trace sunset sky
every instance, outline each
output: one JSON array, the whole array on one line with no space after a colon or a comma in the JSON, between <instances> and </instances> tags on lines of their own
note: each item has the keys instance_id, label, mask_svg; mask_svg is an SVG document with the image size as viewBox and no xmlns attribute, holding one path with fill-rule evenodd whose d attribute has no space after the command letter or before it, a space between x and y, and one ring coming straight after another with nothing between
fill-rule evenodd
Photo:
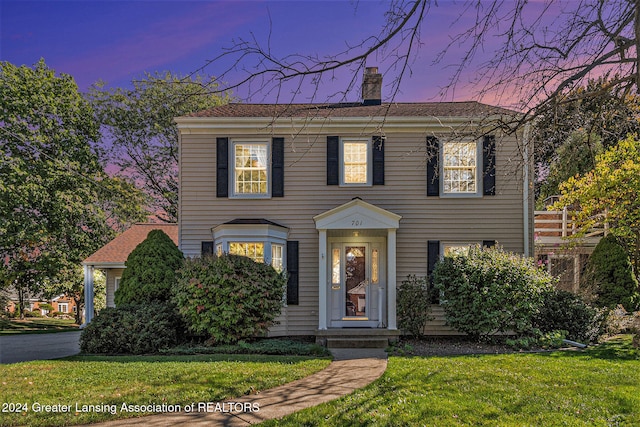
<instances>
[{"instance_id":1,"label":"sunset sky","mask_svg":"<svg viewBox=\"0 0 640 427\"><path fill-rule=\"evenodd\" d=\"M239 38L249 39L254 37L265 45L270 36L270 46L281 55L292 53L327 55L344 50L347 44L356 44L371 35L377 35L384 24L389 2L376 0L346 1L260 1L94 0L73 1L65 0L36 1L26 0L0 0L0 59L18 65L32 65L43 57L50 68L72 75L83 92L99 79L111 87L126 86L145 72L168 71L184 75L200 68ZM441 63L433 65L433 60L455 34L469 22L464 18L456 22L462 9L462 1L441 0L430 11L421 35L422 44L411 63L412 75L404 80L396 101L431 101L444 99L439 95L453 72L452 66L459 58L463 49L453 48ZM462 76L458 90L446 94L445 100L470 100L475 92L465 84L473 78L475 71L471 66ZM367 65L379 65L387 84L393 80L393 71L385 67L385 57L370 57ZM483 54L490 56L500 40L490 37ZM337 89L328 81L321 89L323 100ZM223 64L204 68L203 72L218 77ZM233 83L242 76L242 72L226 75L226 81ZM305 87L298 101L302 102L311 95L311 87ZM338 83L342 84L350 76L338 74ZM267 98L244 100L256 102L273 101ZM235 93L242 99L247 95L240 90ZM357 98L359 94L354 91L349 96ZM485 58L477 57L475 62L480 63Z\"/></svg>"}]
</instances>

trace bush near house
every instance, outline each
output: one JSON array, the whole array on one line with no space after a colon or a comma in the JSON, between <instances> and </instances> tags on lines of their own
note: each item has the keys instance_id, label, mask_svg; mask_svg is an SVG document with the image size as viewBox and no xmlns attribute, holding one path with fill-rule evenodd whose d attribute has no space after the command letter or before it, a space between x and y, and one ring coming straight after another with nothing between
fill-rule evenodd
<instances>
[{"instance_id":1,"label":"bush near house","mask_svg":"<svg viewBox=\"0 0 640 427\"><path fill-rule=\"evenodd\" d=\"M547 273L537 268L532 261L519 255L506 252L499 248L471 247L467 256L446 257L436 264L434 272L434 286L441 292L442 298L441 302L449 325L477 340L499 333L514 333L518 336L534 335L533 318L544 304L544 295L553 288L554 278Z\"/></svg>"},{"instance_id":2,"label":"bush near house","mask_svg":"<svg viewBox=\"0 0 640 427\"><path fill-rule=\"evenodd\" d=\"M122 274L119 288L115 293L115 305L130 304L144 304L155 301L170 302L172 298L172 288L175 282L176 272L182 265L184 259L182 253L170 238L161 230L152 230L148 235L146 239L142 242L130 253L125 264L126 268Z\"/></svg>"},{"instance_id":3,"label":"bush near house","mask_svg":"<svg viewBox=\"0 0 640 427\"><path fill-rule=\"evenodd\" d=\"M397 289L397 314L398 324L401 330L415 337L422 336L425 324L430 318L430 290L429 283L426 277L419 277L414 275L410 275L402 282L402 286Z\"/></svg>"},{"instance_id":4,"label":"bush near house","mask_svg":"<svg viewBox=\"0 0 640 427\"><path fill-rule=\"evenodd\" d=\"M149 233L147 238L132 251L126 262L126 268L122 275L120 285L115 294L116 308L103 309L81 333L81 351L88 353L105 354L133 354L154 353L161 349L175 346L184 335L185 327L172 301L172 291L176 278L176 271L181 267L184 260L182 253L168 236L162 230L154 230Z\"/></svg>"},{"instance_id":5,"label":"bush near house","mask_svg":"<svg viewBox=\"0 0 640 427\"><path fill-rule=\"evenodd\" d=\"M626 311L633 311L637 308L640 301L640 296L638 292L638 282L634 274L631 262L628 254L614 235L610 234L600 240L588 260L582 282L581 287L593 301L596 306L614 308L619 304L623 305Z\"/></svg>"},{"instance_id":6,"label":"bush near house","mask_svg":"<svg viewBox=\"0 0 640 427\"><path fill-rule=\"evenodd\" d=\"M197 334L207 334L211 337L210 341L216 343L232 343L266 333L268 327L274 323L274 319L280 314L287 279L285 273L279 273L270 265L255 262L247 257L226 254L218 257L206 257L187 260L180 271L175 292L175 301L179 311L186 320L190 330Z\"/></svg>"},{"instance_id":7,"label":"bush near house","mask_svg":"<svg viewBox=\"0 0 640 427\"><path fill-rule=\"evenodd\" d=\"M538 311L533 318L533 325L543 333L548 333L561 330L567 332L566 338L581 342L596 342L599 337L602 333L603 316L601 312L585 303L580 297L574 294L563 290L556 289L552 289L544 292L543 303Z\"/></svg>"},{"instance_id":8,"label":"bush near house","mask_svg":"<svg viewBox=\"0 0 640 427\"><path fill-rule=\"evenodd\" d=\"M124 305L113 308L106 308L86 326L81 335L80 342L80 348L83 353L98 354L140 354L155 353L162 349L170 348L177 345L183 335L184 327L182 320L172 307L165 303L153 302L146 304Z\"/></svg>"}]
</instances>

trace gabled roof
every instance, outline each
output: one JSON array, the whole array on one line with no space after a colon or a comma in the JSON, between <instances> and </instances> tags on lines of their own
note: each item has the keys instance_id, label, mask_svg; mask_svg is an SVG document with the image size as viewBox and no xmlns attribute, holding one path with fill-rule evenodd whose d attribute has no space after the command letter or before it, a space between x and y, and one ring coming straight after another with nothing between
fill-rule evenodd
<instances>
[{"instance_id":1,"label":"gabled roof","mask_svg":"<svg viewBox=\"0 0 640 427\"><path fill-rule=\"evenodd\" d=\"M177 246L178 242L178 224L137 223L130 228L119 235L114 239L84 260L83 264L93 265L108 264L124 264L130 254L136 246L146 239L150 231L155 230L161 230L169 236Z\"/></svg>"},{"instance_id":2,"label":"gabled roof","mask_svg":"<svg viewBox=\"0 0 640 427\"><path fill-rule=\"evenodd\" d=\"M188 117L327 117L472 117L492 115L509 115L518 114L515 111L473 101L466 102L436 102L414 103L384 103L380 105L364 105L360 103L314 104L251 104L231 103L215 107L211 109L193 113Z\"/></svg>"}]
</instances>

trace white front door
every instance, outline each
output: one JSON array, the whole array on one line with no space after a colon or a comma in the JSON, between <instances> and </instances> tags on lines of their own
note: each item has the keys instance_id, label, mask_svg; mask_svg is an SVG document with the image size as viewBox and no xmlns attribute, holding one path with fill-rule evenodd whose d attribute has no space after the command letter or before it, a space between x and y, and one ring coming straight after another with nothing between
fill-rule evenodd
<instances>
[{"instance_id":1,"label":"white front door","mask_svg":"<svg viewBox=\"0 0 640 427\"><path fill-rule=\"evenodd\" d=\"M331 241L330 246L330 259L328 275L330 279L330 288L328 292L330 312L330 327L382 327L383 314L382 310L385 296L384 241L358 240L348 241Z\"/></svg>"}]
</instances>

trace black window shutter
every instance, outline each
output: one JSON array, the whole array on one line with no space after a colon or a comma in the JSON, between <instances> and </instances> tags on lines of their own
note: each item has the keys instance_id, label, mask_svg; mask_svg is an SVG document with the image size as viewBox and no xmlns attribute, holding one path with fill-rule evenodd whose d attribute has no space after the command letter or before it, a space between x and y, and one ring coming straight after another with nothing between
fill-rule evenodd
<instances>
[{"instance_id":1,"label":"black window shutter","mask_svg":"<svg viewBox=\"0 0 640 427\"><path fill-rule=\"evenodd\" d=\"M217 138L216 143L217 168L216 179L217 197L228 197L229 187L228 179L229 177L228 169L229 151L229 142L228 138L223 137L221 138Z\"/></svg>"},{"instance_id":2,"label":"black window shutter","mask_svg":"<svg viewBox=\"0 0 640 427\"><path fill-rule=\"evenodd\" d=\"M272 154L271 177L272 181L271 196L274 197L284 197L284 138L280 137L272 138Z\"/></svg>"},{"instance_id":3,"label":"black window shutter","mask_svg":"<svg viewBox=\"0 0 640 427\"><path fill-rule=\"evenodd\" d=\"M430 286L430 303L439 303L439 292L433 288L433 273L436 264L440 258L440 241L436 240L429 240L427 250L428 251L427 256L428 267L427 269L428 275L428 279Z\"/></svg>"},{"instance_id":4,"label":"black window shutter","mask_svg":"<svg viewBox=\"0 0 640 427\"><path fill-rule=\"evenodd\" d=\"M439 144L438 139L432 136L428 136L426 141L427 167L427 196L439 196L440 187L439 178Z\"/></svg>"},{"instance_id":5,"label":"black window shutter","mask_svg":"<svg viewBox=\"0 0 640 427\"><path fill-rule=\"evenodd\" d=\"M483 240L482 243L482 247L485 248L490 248L495 246L496 242L495 240Z\"/></svg>"},{"instance_id":6,"label":"black window shutter","mask_svg":"<svg viewBox=\"0 0 640 427\"><path fill-rule=\"evenodd\" d=\"M327 185L339 185L339 136L327 136Z\"/></svg>"},{"instance_id":7,"label":"black window shutter","mask_svg":"<svg viewBox=\"0 0 640 427\"><path fill-rule=\"evenodd\" d=\"M495 195L496 188L495 175L495 163L496 159L495 150L495 136L492 135L483 137L483 195Z\"/></svg>"},{"instance_id":8,"label":"black window shutter","mask_svg":"<svg viewBox=\"0 0 640 427\"><path fill-rule=\"evenodd\" d=\"M202 241L201 244L201 255L202 257L212 255L214 254L214 242L212 241Z\"/></svg>"},{"instance_id":9,"label":"black window shutter","mask_svg":"<svg viewBox=\"0 0 640 427\"><path fill-rule=\"evenodd\" d=\"M299 305L299 294L298 290L299 286L298 263L299 256L298 255L298 251L299 241L287 241L287 272L289 276L287 284L287 305Z\"/></svg>"},{"instance_id":10,"label":"black window shutter","mask_svg":"<svg viewBox=\"0 0 640 427\"><path fill-rule=\"evenodd\" d=\"M384 157L384 151L385 139L381 136L373 136L372 142L373 148L373 185L385 185Z\"/></svg>"}]
</instances>

